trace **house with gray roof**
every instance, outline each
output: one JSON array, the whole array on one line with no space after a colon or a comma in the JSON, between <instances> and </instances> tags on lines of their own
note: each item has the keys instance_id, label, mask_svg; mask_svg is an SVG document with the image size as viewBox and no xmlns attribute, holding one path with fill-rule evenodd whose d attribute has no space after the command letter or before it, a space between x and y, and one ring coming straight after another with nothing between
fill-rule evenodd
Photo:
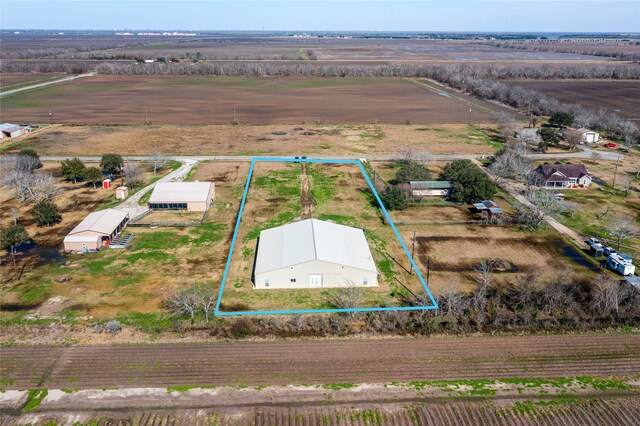
<instances>
[{"instance_id":1,"label":"house with gray roof","mask_svg":"<svg viewBox=\"0 0 640 426\"><path fill-rule=\"evenodd\" d=\"M254 285L255 289L325 288L355 286L360 287L373 287L378 285L378 272L363 230L316 219L307 219L262 231L259 238L254 271Z\"/></svg>"},{"instance_id":2,"label":"house with gray roof","mask_svg":"<svg viewBox=\"0 0 640 426\"><path fill-rule=\"evenodd\" d=\"M93 212L86 216L64 239L64 249L68 252L77 252L96 251L104 246L108 246L111 242L127 225L129 218L128 213L120 210L112 209L107 209L99 211Z\"/></svg>"}]
</instances>

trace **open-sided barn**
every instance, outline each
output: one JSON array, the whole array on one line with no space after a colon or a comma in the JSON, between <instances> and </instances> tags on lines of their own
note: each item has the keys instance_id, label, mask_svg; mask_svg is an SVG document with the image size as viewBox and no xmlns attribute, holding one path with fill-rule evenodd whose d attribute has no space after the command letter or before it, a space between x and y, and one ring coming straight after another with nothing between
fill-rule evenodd
<instances>
[{"instance_id":1,"label":"open-sided barn","mask_svg":"<svg viewBox=\"0 0 640 426\"><path fill-rule=\"evenodd\" d=\"M156 210L169 210L206 211L212 204L215 194L215 187L213 182L159 182L155 187L148 203L149 208Z\"/></svg>"},{"instance_id":2,"label":"open-sided barn","mask_svg":"<svg viewBox=\"0 0 640 426\"><path fill-rule=\"evenodd\" d=\"M68 252L78 252L99 250L103 245L109 245L111 241L127 225L129 218L128 212L112 209L106 209L101 211L92 212L70 232L64 239L64 249Z\"/></svg>"},{"instance_id":3,"label":"open-sided barn","mask_svg":"<svg viewBox=\"0 0 640 426\"><path fill-rule=\"evenodd\" d=\"M254 277L254 286L259 289L272 288L307 288L356 286L363 287L378 285L378 273L363 231L360 229L314 219L308 219L262 231L260 235L256 257Z\"/></svg>"}]
</instances>

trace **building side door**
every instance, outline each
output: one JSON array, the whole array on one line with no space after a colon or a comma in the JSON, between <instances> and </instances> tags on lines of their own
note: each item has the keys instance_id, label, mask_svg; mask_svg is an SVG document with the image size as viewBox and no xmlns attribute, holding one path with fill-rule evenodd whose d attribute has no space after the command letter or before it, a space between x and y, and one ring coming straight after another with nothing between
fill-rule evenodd
<instances>
[{"instance_id":1,"label":"building side door","mask_svg":"<svg viewBox=\"0 0 640 426\"><path fill-rule=\"evenodd\" d=\"M310 287L321 287L322 285L322 274L310 274L309 279L310 277L309 286Z\"/></svg>"}]
</instances>

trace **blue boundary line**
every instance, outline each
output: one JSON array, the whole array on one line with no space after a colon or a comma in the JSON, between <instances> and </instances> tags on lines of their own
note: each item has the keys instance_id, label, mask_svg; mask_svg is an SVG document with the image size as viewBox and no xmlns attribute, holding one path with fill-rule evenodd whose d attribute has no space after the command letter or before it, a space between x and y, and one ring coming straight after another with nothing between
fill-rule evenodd
<instances>
[{"instance_id":1,"label":"blue boundary line","mask_svg":"<svg viewBox=\"0 0 640 426\"><path fill-rule=\"evenodd\" d=\"M214 313L215 316L265 315L276 314L294 314L327 313L363 312L386 311L431 310L439 308L427 284L398 231L388 212L382 202L360 160L348 160L298 159L287 157L254 157L251 162L232 239ZM227 278L241 220L243 214L247 196L254 168L256 162L291 162L353 164L358 166L395 234L433 305L429 306L388 307L366 308L334 309L284 310L254 311L242 311L228 312L219 310Z\"/></svg>"}]
</instances>

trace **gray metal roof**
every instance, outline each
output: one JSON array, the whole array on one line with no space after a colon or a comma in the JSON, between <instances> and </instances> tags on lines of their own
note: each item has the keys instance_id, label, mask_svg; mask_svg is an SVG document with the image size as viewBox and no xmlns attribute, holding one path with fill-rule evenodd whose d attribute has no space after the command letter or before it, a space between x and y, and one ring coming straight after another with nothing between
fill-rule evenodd
<instances>
[{"instance_id":1,"label":"gray metal roof","mask_svg":"<svg viewBox=\"0 0 640 426\"><path fill-rule=\"evenodd\" d=\"M208 202L208 195L213 184L212 182L160 182L157 183L149 200L149 203L176 203L199 202Z\"/></svg>"},{"instance_id":2,"label":"gray metal roof","mask_svg":"<svg viewBox=\"0 0 640 426\"><path fill-rule=\"evenodd\" d=\"M363 231L360 229L314 219L308 219L301 221L261 231L257 254L255 273L267 272L315 260L319 260L374 272L377 270Z\"/></svg>"},{"instance_id":3,"label":"gray metal roof","mask_svg":"<svg viewBox=\"0 0 640 426\"><path fill-rule=\"evenodd\" d=\"M410 187L413 189L450 189L452 186L449 181L410 181Z\"/></svg>"},{"instance_id":4,"label":"gray metal roof","mask_svg":"<svg viewBox=\"0 0 640 426\"><path fill-rule=\"evenodd\" d=\"M112 209L105 209L105 210L93 212L91 213L71 231L68 235L76 234L81 232L90 231L109 236L128 215L128 213L123 211Z\"/></svg>"},{"instance_id":5,"label":"gray metal roof","mask_svg":"<svg viewBox=\"0 0 640 426\"><path fill-rule=\"evenodd\" d=\"M8 123L3 123L1 124L0 125L0 131L10 132L14 132L23 129L22 127L14 124Z\"/></svg>"}]
</instances>

